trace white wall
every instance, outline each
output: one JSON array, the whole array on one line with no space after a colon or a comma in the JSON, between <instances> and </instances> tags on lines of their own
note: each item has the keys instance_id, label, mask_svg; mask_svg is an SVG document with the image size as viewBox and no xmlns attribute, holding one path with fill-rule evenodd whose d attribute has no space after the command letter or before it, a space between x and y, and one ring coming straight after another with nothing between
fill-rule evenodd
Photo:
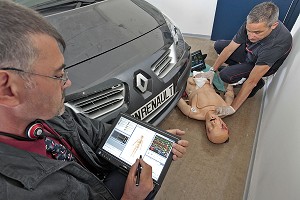
<instances>
[{"instance_id":1,"label":"white wall","mask_svg":"<svg viewBox=\"0 0 300 200\"><path fill-rule=\"evenodd\" d=\"M182 33L201 36L205 36L210 38L212 30L215 13L216 8L217 0L145 0L150 3L159 9L165 14L172 19L179 28Z\"/></svg>"},{"instance_id":2,"label":"white wall","mask_svg":"<svg viewBox=\"0 0 300 200\"><path fill-rule=\"evenodd\" d=\"M293 48L289 56L270 83L268 88L265 93L264 106L261 117L260 125L256 137L256 141L252 156L252 161L250 165L247 184L245 189L244 199L251 200L280 200L285 199L289 200L300 199L300 110L300 20L299 16L292 30L293 38Z\"/></svg>"}]
</instances>

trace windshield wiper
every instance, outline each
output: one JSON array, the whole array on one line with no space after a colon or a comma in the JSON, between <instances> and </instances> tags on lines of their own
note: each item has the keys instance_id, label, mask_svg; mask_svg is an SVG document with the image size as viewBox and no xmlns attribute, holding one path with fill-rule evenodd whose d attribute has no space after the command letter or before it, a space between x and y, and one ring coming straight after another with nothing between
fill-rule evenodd
<instances>
[{"instance_id":1,"label":"windshield wiper","mask_svg":"<svg viewBox=\"0 0 300 200\"><path fill-rule=\"evenodd\" d=\"M39 10L47 9L49 8L61 6L69 4L76 4L76 6L79 2L79 4L83 3L90 4L95 2L97 0L49 0L51 1L47 1L43 3L39 4L36 5L31 7L32 9Z\"/></svg>"}]
</instances>

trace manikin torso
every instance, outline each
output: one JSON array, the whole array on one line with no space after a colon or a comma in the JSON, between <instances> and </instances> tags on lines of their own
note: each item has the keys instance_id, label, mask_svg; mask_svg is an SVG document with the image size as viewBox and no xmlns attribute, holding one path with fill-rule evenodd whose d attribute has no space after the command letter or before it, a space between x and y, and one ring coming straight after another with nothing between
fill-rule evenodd
<instances>
[{"instance_id":1,"label":"manikin torso","mask_svg":"<svg viewBox=\"0 0 300 200\"><path fill-rule=\"evenodd\" d=\"M220 95L218 95L215 91L213 87L208 81L200 88L196 85L192 77L190 77L187 82L186 91L188 95L188 100L187 104L180 104L178 105L181 110L184 109L188 109L181 106L185 106L184 107L188 106L189 112L189 117L194 118L200 120L204 120L205 118L206 113L211 110L215 110L216 105L217 106L226 106L227 104Z\"/></svg>"}]
</instances>

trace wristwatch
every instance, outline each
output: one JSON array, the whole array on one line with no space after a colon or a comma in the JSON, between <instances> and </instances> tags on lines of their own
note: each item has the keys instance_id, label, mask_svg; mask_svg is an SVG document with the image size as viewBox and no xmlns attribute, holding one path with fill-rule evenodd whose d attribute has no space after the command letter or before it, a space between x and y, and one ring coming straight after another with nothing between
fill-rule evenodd
<instances>
[{"instance_id":1,"label":"wristwatch","mask_svg":"<svg viewBox=\"0 0 300 200\"><path fill-rule=\"evenodd\" d=\"M214 68L212 67L210 67L209 71L211 71L215 72Z\"/></svg>"}]
</instances>

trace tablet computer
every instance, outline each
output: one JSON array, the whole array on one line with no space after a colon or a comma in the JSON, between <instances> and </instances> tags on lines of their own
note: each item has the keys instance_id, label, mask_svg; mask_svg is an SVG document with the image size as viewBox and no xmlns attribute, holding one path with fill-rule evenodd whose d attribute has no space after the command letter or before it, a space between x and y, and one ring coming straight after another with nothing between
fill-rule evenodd
<instances>
[{"instance_id":1,"label":"tablet computer","mask_svg":"<svg viewBox=\"0 0 300 200\"><path fill-rule=\"evenodd\" d=\"M178 141L181 138L158 128L146 122L137 119L127 114L121 113L115 120L105 137L97 151L97 154L104 158L119 168L128 172L133 164L141 155L144 161L152 167L152 175L153 181L156 186L160 186L169 168L172 161L172 145Z\"/></svg>"}]
</instances>

